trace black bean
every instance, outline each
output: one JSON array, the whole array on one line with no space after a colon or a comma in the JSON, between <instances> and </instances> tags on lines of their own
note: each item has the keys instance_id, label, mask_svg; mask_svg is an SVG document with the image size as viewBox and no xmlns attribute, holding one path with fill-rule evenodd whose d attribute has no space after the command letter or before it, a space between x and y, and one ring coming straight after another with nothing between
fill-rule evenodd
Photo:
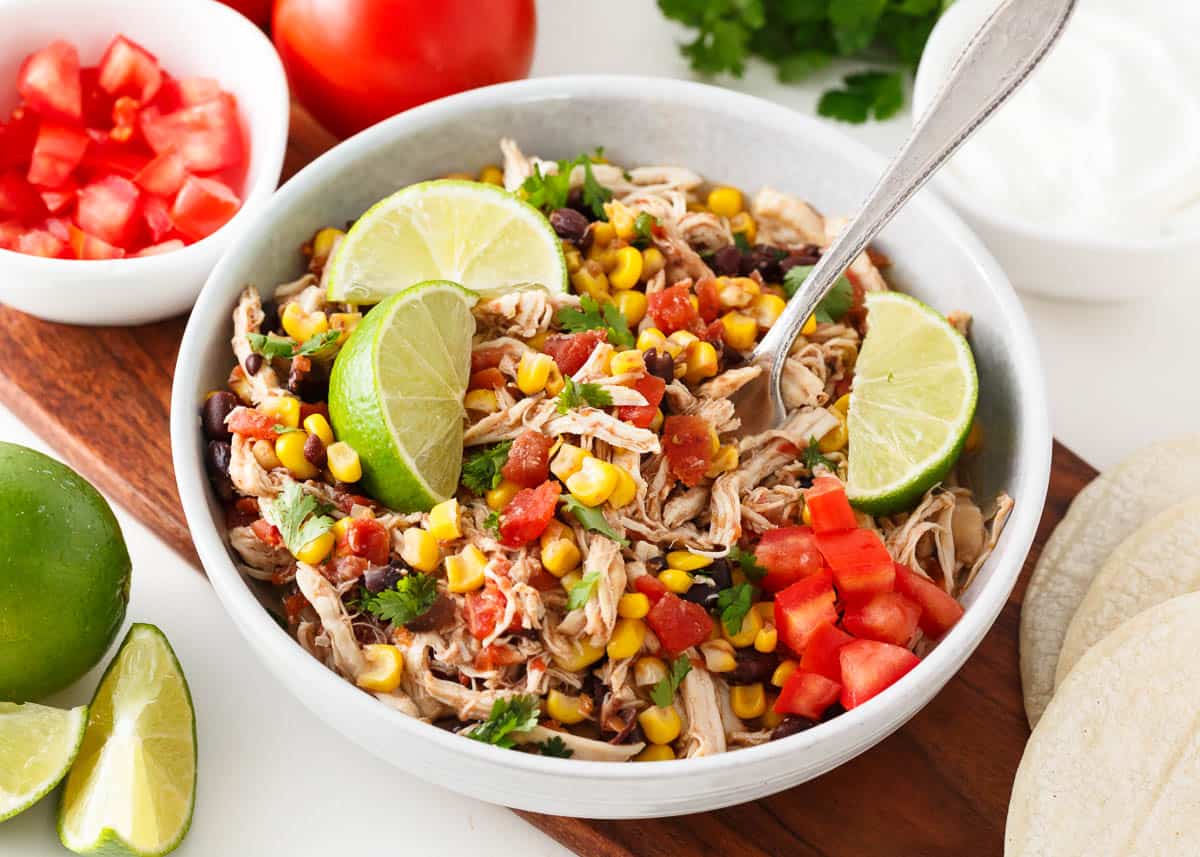
<instances>
[{"instance_id":1,"label":"black bean","mask_svg":"<svg viewBox=\"0 0 1200 857\"><path fill-rule=\"evenodd\" d=\"M232 436L226 425L226 418L239 403L235 395L227 391L221 391L215 393L206 400L202 408L202 424L206 435L212 440L230 440Z\"/></svg>"},{"instance_id":2,"label":"black bean","mask_svg":"<svg viewBox=\"0 0 1200 857\"><path fill-rule=\"evenodd\" d=\"M206 466L211 481L218 496L225 501L231 501L234 495L233 485L229 475L229 468L231 460L231 444L226 441L214 440L209 442L206 451Z\"/></svg>"},{"instance_id":3,"label":"black bean","mask_svg":"<svg viewBox=\"0 0 1200 857\"><path fill-rule=\"evenodd\" d=\"M363 579L366 589L373 594L393 588L402 576L403 565L392 563L384 566L372 566L367 569Z\"/></svg>"},{"instance_id":4,"label":"black bean","mask_svg":"<svg viewBox=\"0 0 1200 857\"><path fill-rule=\"evenodd\" d=\"M262 305L262 309L264 317L259 326L261 332L275 331L279 326L279 317L277 305L272 301L264 301Z\"/></svg>"},{"instance_id":5,"label":"black bean","mask_svg":"<svg viewBox=\"0 0 1200 857\"><path fill-rule=\"evenodd\" d=\"M793 715L788 715L783 720L771 733L770 740L778 740L807 730L815 725L814 721L809 720L805 718Z\"/></svg>"},{"instance_id":6,"label":"black bean","mask_svg":"<svg viewBox=\"0 0 1200 857\"><path fill-rule=\"evenodd\" d=\"M324 466L327 458L327 454L325 445L321 439L315 434L309 434L305 440L303 448L303 455L308 462L318 467Z\"/></svg>"},{"instance_id":7,"label":"black bean","mask_svg":"<svg viewBox=\"0 0 1200 857\"><path fill-rule=\"evenodd\" d=\"M674 380L675 363L670 354L663 350L651 348L644 352L644 359L647 372L669 384Z\"/></svg>"},{"instance_id":8,"label":"black bean","mask_svg":"<svg viewBox=\"0 0 1200 857\"><path fill-rule=\"evenodd\" d=\"M567 199L567 207L576 211L585 217L589 222L595 219L594 213L590 207L584 203L582 188L576 187L569 191Z\"/></svg>"},{"instance_id":9,"label":"black bean","mask_svg":"<svg viewBox=\"0 0 1200 857\"><path fill-rule=\"evenodd\" d=\"M248 376L255 376L260 370L264 363L264 359L262 355L258 353L251 353L246 358L244 362L244 370Z\"/></svg>"},{"instance_id":10,"label":"black bean","mask_svg":"<svg viewBox=\"0 0 1200 857\"><path fill-rule=\"evenodd\" d=\"M768 681L778 665L779 659L775 653L763 653L751 648L739 649L735 652L736 664L735 669L724 675L728 683L736 685L745 685Z\"/></svg>"},{"instance_id":11,"label":"black bean","mask_svg":"<svg viewBox=\"0 0 1200 857\"><path fill-rule=\"evenodd\" d=\"M820 258L818 251L810 253L807 248L805 250L797 253L791 253L779 262L781 276L784 275L793 268L799 266L810 267L816 265Z\"/></svg>"},{"instance_id":12,"label":"black bean","mask_svg":"<svg viewBox=\"0 0 1200 857\"><path fill-rule=\"evenodd\" d=\"M780 261L787 255L783 250L767 245L759 244L754 246L750 252L743 254L739 272L744 276L748 276L756 270L766 282L779 282L781 276Z\"/></svg>"},{"instance_id":13,"label":"black bean","mask_svg":"<svg viewBox=\"0 0 1200 857\"><path fill-rule=\"evenodd\" d=\"M409 630L420 633L442 631L453 626L457 620L458 611L453 599L440 593L428 611L405 625Z\"/></svg>"},{"instance_id":14,"label":"black bean","mask_svg":"<svg viewBox=\"0 0 1200 857\"><path fill-rule=\"evenodd\" d=\"M724 589L732 586L732 571L728 560L724 558L719 558L714 560L712 564L697 573L702 574L712 578L718 589Z\"/></svg>"},{"instance_id":15,"label":"black bean","mask_svg":"<svg viewBox=\"0 0 1200 857\"><path fill-rule=\"evenodd\" d=\"M718 596L718 589L715 583L709 578L697 573L693 578L693 583L690 587L681 597L686 600L711 609L716 607Z\"/></svg>"},{"instance_id":16,"label":"black bean","mask_svg":"<svg viewBox=\"0 0 1200 857\"><path fill-rule=\"evenodd\" d=\"M715 273L726 276L736 276L739 272L742 259L742 251L735 245L727 245L714 253L710 260L710 266Z\"/></svg>"},{"instance_id":17,"label":"black bean","mask_svg":"<svg viewBox=\"0 0 1200 857\"><path fill-rule=\"evenodd\" d=\"M846 709L838 702L834 702L826 712L822 715L821 722L826 722L846 712Z\"/></svg>"},{"instance_id":18,"label":"black bean","mask_svg":"<svg viewBox=\"0 0 1200 857\"><path fill-rule=\"evenodd\" d=\"M560 238L572 242L578 246L582 241L589 225L586 217L578 211L570 208L561 208L552 212L549 219L550 224Z\"/></svg>"},{"instance_id":19,"label":"black bean","mask_svg":"<svg viewBox=\"0 0 1200 857\"><path fill-rule=\"evenodd\" d=\"M645 737L639 722L634 717L628 730L619 735L613 739L612 743L627 744L641 743L645 741Z\"/></svg>"}]
</instances>

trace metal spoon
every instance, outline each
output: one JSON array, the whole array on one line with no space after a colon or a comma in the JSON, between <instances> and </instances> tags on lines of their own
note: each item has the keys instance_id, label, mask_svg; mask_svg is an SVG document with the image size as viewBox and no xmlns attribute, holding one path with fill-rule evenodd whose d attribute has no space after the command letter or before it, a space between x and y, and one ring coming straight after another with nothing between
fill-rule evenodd
<instances>
[{"instance_id":1,"label":"metal spoon","mask_svg":"<svg viewBox=\"0 0 1200 857\"><path fill-rule=\"evenodd\" d=\"M782 425L787 415L780 388L783 364L804 323L843 273L898 211L992 114L1012 96L1058 40L1078 0L1007 0L978 31L952 69L949 78L855 217L828 248L781 315L750 356L750 362L762 365L766 371L735 394L736 412L741 421L738 436L757 434Z\"/></svg>"}]
</instances>

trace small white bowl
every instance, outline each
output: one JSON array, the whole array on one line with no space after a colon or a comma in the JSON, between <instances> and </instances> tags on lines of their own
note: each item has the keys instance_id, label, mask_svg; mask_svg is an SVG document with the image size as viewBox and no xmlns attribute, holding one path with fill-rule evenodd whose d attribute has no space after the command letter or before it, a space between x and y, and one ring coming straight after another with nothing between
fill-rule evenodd
<instances>
[{"instance_id":1,"label":"small white bowl","mask_svg":"<svg viewBox=\"0 0 1200 857\"><path fill-rule=\"evenodd\" d=\"M1159 238L1128 238L1120 235L1065 229L1023 220L1015 214L982 204L949 169L944 169L932 180L936 189L944 194L977 232L1004 267L1016 288L1051 297L1095 301L1118 301L1174 289L1187 280L1180 274L1193 270L1200 252L1200 233ZM913 98L913 122L920 118L941 88L950 68L972 36L999 5L1000 0L957 0L938 21L927 43L917 72Z\"/></svg>"},{"instance_id":2,"label":"small white bowl","mask_svg":"<svg viewBox=\"0 0 1200 857\"><path fill-rule=\"evenodd\" d=\"M16 75L24 57L55 39L67 39L78 47L83 66L95 65L112 37L122 33L154 53L172 77L211 76L237 98L239 113L248 137L250 162L239 212L217 232L181 250L157 256L105 261L48 259L0 250L0 300L16 308L51 321L97 325L140 324L188 311L220 256L263 206L277 187L287 143L290 104L286 76L270 40L245 17L215 0L8 0L0 5L0 110L5 116L17 102Z\"/></svg>"}]
</instances>

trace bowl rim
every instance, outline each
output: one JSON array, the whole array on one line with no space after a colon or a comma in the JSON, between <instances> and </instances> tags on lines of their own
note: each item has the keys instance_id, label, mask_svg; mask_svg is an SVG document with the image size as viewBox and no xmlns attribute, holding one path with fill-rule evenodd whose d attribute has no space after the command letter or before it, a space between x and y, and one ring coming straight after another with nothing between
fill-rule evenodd
<instances>
[{"instance_id":1,"label":"bowl rim","mask_svg":"<svg viewBox=\"0 0 1200 857\"><path fill-rule=\"evenodd\" d=\"M1028 400L1019 429L1027 443L1017 477L1027 492L1008 522L1002 543L990 561L1000 563L958 624L911 673L867 703L787 739L702 758L680 759L645 767L517 753L469 740L384 706L314 659L266 612L238 572L211 518L195 399L202 379L200 358L214 324L226 325L229 298L220 289L238 260L227 252L210 276L195 305L181 343L171 402L171 443L177 486L195 547L215 589L240 631L260 654L269 649L276 669L304 675L306 684L339 709L353 713L346 721L393 725L405 739L432 742L452 754L463 754L476 762L550 776L585 776L612 782L630 779L662 781L723 772L853 734L870 735L873 744L907 720L907 692L932 685L931 697L949 680L982 640L1004 606L1022 568L1040 519L1050 472L1051 437L1043 375L1031 327L1003 270L961 219L938 197L928 194L913 202L937 223L941 235L962 248L979 270L981 283L992 290L1009 325L1017 386ZM747 110L791 133L811 135L839 148L864 171L881 173L885 159L831 126L754 96L691 81L620 75L577 75L533 79L496 85L462 93L422 105L361 132L313 161L280 189L247 235L268 232L272 221L327 173L350 168L362 155L395 138L500 103L551 102L564 99L627 96L633 91L649 98L745 115Z\"/></svg>"},{"instance_id":2,"label":"bowl rim","mask_svg":"<svg viewBox=\"0 0 1200 857\"><path fill-rule=\"evenodd\" d=\"M1071 252L1083 253L1126 252L1130 251L1149 254L1181 250L1194 250L1200 242L1200 230L1151 238L1137 237L1103 238L1100 230L1087 232L1071 227L1029 221L998 207L984 207L949 170L945 167L934 178L932 183L939 191L952 199L955 205L992 229L1008 233L1019 240L1054 245ZM917 66L912 93L912 123L914 127L920 122L927 106L941 92L943 81L935 71L935 59L944 59L927 48ZM944 34L959 17L966 15L971 2L996 4L999 0L960 0L949 7L936 23L927 40L927 46L940 47L939 28Z\"/></svg>"},{"instance_id":3,"label":"bowl rim","mask_svg":"<svg viewBox=\"0 0 1200 857\"><path fill-rule=\"evenodd\" d=\"M110 275L115 272L145 276L191 262L206 264L206 256L218 251L213 249L218 240L228 241L233 232L253 222L258 209L266 205L278 185L287 149L290 109L290 91L282 61L267 34L241 13L217 0L189 0L171 8L172 14L208 16L220 27L241 29L259 52L264 62L250 85L275 91L271 97L277 104L281 121L273 124L264 140L255 142L249 148L251 167L259 158L264 166L256 183L243 187L242 205L233 217L213 233L178 250L151 256L132 256L106 260L90 260L47 258L0 248L0 260L5 264L22 264L61 274L77 273ZM24 288L38 290L63 288L62 280L43 280L34 278L24 284ZM13 12L37 7L41 0L15 0L4 11ZM118 7L131 5L130 0L87 0L86 7L91 8L105 4ZM243 108L239 107L245 132L249 138L250 126ZM81 281L79 288L88 288L93 284Z\"/></svg>"}]
</instances>

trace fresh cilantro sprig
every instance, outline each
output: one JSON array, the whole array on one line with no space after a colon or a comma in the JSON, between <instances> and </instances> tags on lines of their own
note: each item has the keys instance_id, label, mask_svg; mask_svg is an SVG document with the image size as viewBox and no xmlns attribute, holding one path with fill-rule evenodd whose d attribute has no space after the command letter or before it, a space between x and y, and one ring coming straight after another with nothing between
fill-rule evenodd
<instances>
[{"instance_id":1,"label":"fresh cilantro sprig","mask_svg":"<svg viewBox=\"0 0 1200 857\"><path fill-rule=\"evenodd\" d=\"M535 744L542 756L561 758L569 758L573 756L574 750L567 747L562 738L558 736L554 736L546 740Z\"/></svg>"},{"instance_id":2,"label":"fresh cilantro sprig","mask_svg":"<svg viewBox=\"0 0 1200 857\"><path fill-rule=\"evenodd\" d=\"M739 583L729 588L721 590L718 594L717 608L720 613L721 620L728 634L733 635L740 633L744 619L752 607L755 589L750 583Z\"/></svg>"},{"instance_id":3,"label":"fresh cilantro sprig","mask_svg":"<svg viewBox=\"0 0 1200 857\"><path fill-rule=\"evenodd\" d=\"M842 88L824 92L818 103L818 111L820 115L854 124L862 124L872 116L878 120L888 119L900 112L904 102L904 79L901 72L868 71L844 76Z\"/></svg>"},{"instance_id":4,"label":"fresh cilantro sprig","mask_svg":"<svg viewBox=\"0 0 1200 857\"><path fill-rule=\"evenodd\" d=\"M504 480L501 471L507 460L513 441L504 441L494 446L474 453L463 463L461 481L469 490L481 495L487 491L497 487Z\"/></svg>"},{"instance_id":5,"label":"fresh cilantro sprig","mask_svg":"<svg viewBox=\"0 0 1200 857\"><path fill-rule=\"evenodd\" d=\"M484 522L484 528L492 532L498 537L500 534L500 513L494 510L489 513Z\"/></svg>"},{"instance_id":6,"label":"fresh cilantro sprig","mask_svg":"<svg viewBox=\"0 0 1200 857\"><path fill-rule=\"evenodd\" d=\"M754 552L745 550L735 544L730 549L726 559L737 564L748 579L755 581L759 580L767 574L767 570L758 563Z\"/></svg>"},{"instance_id":7,"label":"fresh cilantro sprig","mask_svg":"<svg viewBox=\"0 0 1200 857\"><path fill-rule=\"evenodd\" d=\"M594 593L599 582L600 576L599 572L590 572L582 577L580 581L572 585L568 591L567 610L573 610L584 607Z\"/></svg>"},{"instance_id":8,"label":"fresh cilantro sprig","mask_svg":"<svg viewBox=\"0 0 1200 857\"><path fill-rule=\"evenodd\" d=\"M681 654L668 665L668 674L653 686L650 692L651 698L655 705L664 708L671 705L682 681L691 670L691 663L687 656Z\"/></svg>"},{"instance_id":9,"label":"fresh cilantro sprig","mask_svg":"<svg viewBox=\"0 0 1200 857\"><path fill-rule=\"evenodd\" d=\"M264 518L279 530L285 546L294 556L306 545L331 530L335 521L325 514L327 508L294 481L288 480L279 496L273 499L261 499L260 504Z\"/></svg>"},{"instance_id":10,"label":"fresh cilantro sprig","mask_svg":"<svg viewBox=\"0 0 1200 857\"><path fill-rule=\"evenodd\" d=\"M438 598L437 581L433 576L419 573L412 573L398 580L394 588L371 595L366 593L360 603L362 609L384 621L399 626L415 620L429 611Z\"/></svg>"},{"instance_id":11,"label":"fresh cilantro sprig","mask_svg":"<svg viewBox=\"0 0 1200 857\"><path fill-rule=\"evenodd\" d=\"M629 546L629 541L618 533L610 524L600 509L589 507L569 493L562 496L565 507L586 530L597 532L626 547Z\"/></svg>"},{"instance_id":12,"label":"fresh cilantro sprig","mask_svg":"<svg viewBox=\"0 0 1200 857\"><path fill-rule=\"evenodd\" d=\"M526 732L537 726L540 713L538 698L532 695L521 695L495 700L488 718L462 734L474 740L504 748L512 748L515 742L511 736L512 732Z\"/></svg>"},{"instance_id":13,"label":"fresh cilantro sprig","mask_svg":"<svg viewBox=\"0 0 1200 857\"><path fill-rule=\"evenodd\" d=\"M612 192L596 180L592 167L592 157L601 157L603 149L599 147L594 155L583 154L572 160L558 160L556 173L543 174L538 164L534 164L532 175L525 179L521 186L526 202L546 212L566 207L570 190L570 177L574 167L581 166L584 170L584 180L581 190L583 202L598 220L607 220L603 205L612 198Z\"/></svg>"},{"instance_id":14,"label":"fresh cilantro sprig","mask_svg":"<svg viewBox=\"0 0 1200 857\"><path fill-rule=\"evenodd\" d=\"M570 376L564 378L564 386L557 398L556 410L559 415L566 415L570 410L586 406L599 409L611 407L613 402L611 393L601 385L589 382L576 383Z\"/></svg>"},{"instance_id":15,"label":"fresh cilantro sprig","mask_svg":"<svg viewBox=\"0 0 1200 857\"><path fill-rule=\"evenodd\" d=\"M585 175L582 190L582 200L585 205L592 210L594 216L599 220L607 221L607 216L603 205L612 198L612 192L606 187L600 184L593 174L591 159L585 156L581 156ZM597 153L602 153L603 149L598 149Z\"/></svg>"},{"instance_id":16,"label":"fresh cilantro sprig","mask_svg":"<svg viewBox=\"0 0 1200 857\"><path fill-rule=\"evenodd\" d=\"M645 249L653 244L653 231L657 225L657 219L648 212L644 211L638 214L634 221L634 237L630 244L640 249Z\"/></svg>"},{"instance_id":17,"label":"fresh cilantro sprig","mask_svg":"<svg viewBox=\"0 0 1200 857\"><path fill-rule=\"evenodd\" d=\"M803 451L803 461L810 472L814 471L817 466L821 466L833 472L837 472L837 464L823 454L815 437L810 437L808 445Z\"/></svg>"},{"instance_id":18,"label":"fresh cilantro sprig","mask_svg":"<svg viewBox=\"0 0 1200 857\"><path fill-rule=\"evenodd\" d=\"M842 275L818 305L813 314L819 323L834 323L841 320L853 305L853 286L846 277ZM797 265L788 270L784 277L782 285L789 298L793 297L811 273L815 266Z\"/></svg>"},{"instance_id":19,"label":"fresh cilantro sprig","mask_svg":"<svg viewBox=\"0 0 1200 857\"><path fill-rule=\"evenodd\" d=\"M289 359L299 356L313 356L321 353L340 339L341 330L329 330L322 333L316 334L297 346L294 339L267 334L248 333L247 338L252 351L270 359L280 358Z\"/></svg>"},{"instance_id":20,"label":"fresh cilantro sprig","mask_svg":"<svg viewBox=\"0 0 1200 857\"><path fill-rule=\"evenodd\" d=\"M618 346L633 347L635 340L627 320L615 303L606 302L601 305L591 296L583 295L580 300L580 309L565 307L559 310L557 318L559 325L568 332L575 333L591 329L599 329L607 331L607 341Z\"/></svg>"}]
</instances>

